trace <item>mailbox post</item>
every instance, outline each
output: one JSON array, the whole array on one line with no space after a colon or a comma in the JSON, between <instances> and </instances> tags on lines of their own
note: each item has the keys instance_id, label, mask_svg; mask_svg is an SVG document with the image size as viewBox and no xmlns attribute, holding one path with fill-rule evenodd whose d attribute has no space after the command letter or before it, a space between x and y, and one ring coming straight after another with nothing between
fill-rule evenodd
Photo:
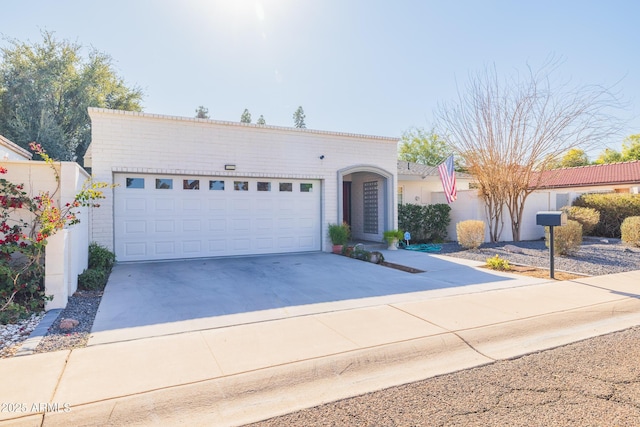
<instances>
[{"instance_id":1,"label":"mailbox post","mask_svg":"<svg viewBox=\"0 0 640 427\"><path fill-rule=\"evenodd\" d=\"M536 225L549 226L550 269L550 278L554 279L554 227L566 225L567 217L565 213L560 211L542 211L537 213L536 218Z\"/></svg>"}]
</instances>

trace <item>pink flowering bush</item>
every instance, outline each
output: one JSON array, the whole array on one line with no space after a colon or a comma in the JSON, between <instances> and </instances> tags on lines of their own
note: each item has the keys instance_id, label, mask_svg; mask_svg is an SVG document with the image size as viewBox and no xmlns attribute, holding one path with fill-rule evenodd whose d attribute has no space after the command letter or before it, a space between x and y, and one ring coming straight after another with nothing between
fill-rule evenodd
<instances>
[{"instance_id":1,"label":"pink flowering bush","mask_svg":"<svg viewBox=\"0 0 640 427\"><path fill-rule=\"evenodd\" d=\"M97 200L104 198L103 189L111 186L106 183L87 181L73 201L62 206L57 206L54 197L59 189L60 177L53 161L46 153L39 144L31 143L29 147L49 165L55 176L58 186L53 193L41 192L38 196L30 197L24 190L24 184L16 184L1 176L7 173L6 167L0 166L0 324L14 321L31 313L42 310L47 297L44 290L44 251L49 237L66 227L80 222L75 209L82 207L98 207Z\"/></svg>"}]
</instances>

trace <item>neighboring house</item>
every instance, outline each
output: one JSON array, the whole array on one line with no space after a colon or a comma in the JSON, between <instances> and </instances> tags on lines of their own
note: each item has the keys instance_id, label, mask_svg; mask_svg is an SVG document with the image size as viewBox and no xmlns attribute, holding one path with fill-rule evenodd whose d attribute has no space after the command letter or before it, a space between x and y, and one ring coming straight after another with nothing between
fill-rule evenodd
<instances>
[{"instance_id":1,"label":"neighboring house","mask_svg":"<svg viewBox=\"0 0 640 427\"><path fill-rule=\"evenodd\" d=\"M631 193L636 194L640 193L640 160L635 161L557 169L543 172L539 179L538 190L547 190L554 194L558 208L569 205L580 195L586 193L605 192L612 193ZM531 182L536 182L539 176L535 176Z\"/></svg>"},{"instance_id":2,"label":"neighboring house","mask_svg":"<svg viewBox=\"0 0 640 427\"><path fill-rule=\"evenodd\" d=\"M425 204L442 203L439 201L434 201L438 192L444 197L443 187L437 167L424 165L405 161L397 160L398 182L398 203L403 204ZM472 176L466 173L456 172L456 182L458 191L462 191L469 190L471 185L474 181Z\"/></svg>"},{"instance_id":3,"label":"neighboring house","mask_svg":"<svg viewBox=\"0 0 640 427\"><path fill-rule=\"evenodd\" d=\"M521 240L533 240L543 238L545 229L535 223L536 213L540 211L557 210L569 205L579 196L586 193L640 193L640 161L557 169L547 171L533 177L531 182L540 186L526 199L520 234ZM484 203L476 190L465 191L458 191L458 199L450 205L452 209L451 214L452 221L448 229L449 239L456 240L455 224L461 221L470 219L483 220L487 223ZM504 224L500 240L507 241L512 240L510 216L505 208L503 216ZM447 203L442 190L431 192L431 203ZM402 176L399 171L399 181L403 183ZM489 241L488 230L484 240Z\"/></svg>"},{"instance_id":4,"label":"neighboring house","mask_svg":"<svg viewBox=\"0 0 640 427\"><path fill-rule=\"evenodd\" d=\"M381 241L383 231L397 227L397 138L392 138L281 127L90 108L89 112L92 122L92 141L84 164L91 168L94 179L118 185L93 213L92 240L114 250L118 261L133 261L332 250L326 229L329 223L349 222L354 239Z\"/></svg>"},{"instance_id":5,"label":"neighboring house","mask_svg":"<svg viewBox=\"0 0 640 427\"><path fill-rule=\"evenodd\" d=\"M0 134L0 161L13 160L31 160L32 155L29 151L24 149L3 136Z\"/></svg>"},{"instance_id":6,"label":"neighboring house","mask_svg":"<svg viewBox=\"0 0 640 427\"><path fill-rule=\"evenodd\" d=\"M42 161L32 161L31 153L4 137L0 135L0 164L8 170L2 177L16 184L24 184L24 191L32 197L48 191L57 207L74 200L76 195L89 176L76 162L58 162L56 166L60 179L56 181L55 175L48 164ZM90 222L88 208L80 208L78 216L80 223L58 232L48 239L45 256L45 293L54 297L52 301L46 301L46 309L63 308L67 305L68 297L74 293L77 288L77 277L88 265L89 228Z\"/></svg>"}]
</instances>

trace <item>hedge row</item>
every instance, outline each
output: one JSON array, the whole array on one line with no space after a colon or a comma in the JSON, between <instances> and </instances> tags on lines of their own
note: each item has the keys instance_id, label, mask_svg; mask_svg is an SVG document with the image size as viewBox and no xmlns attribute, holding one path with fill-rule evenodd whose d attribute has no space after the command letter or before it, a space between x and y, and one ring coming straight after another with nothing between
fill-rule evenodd
<instances>
[{"instance_id":1,"label":"hedge row","mask_svg":"<svg viewBox=\"0 0 640 427\"><path fill-rule=\"evenodd\" d=\"M439 242L445 241L447 235L447 227L451 220L450 215L451 207L447 204L418 205L414 204L403 204L398 206L398 225L400 230L407 231L411 233L411 242L416 243Z\"/></svg>"},{"instance_id":2,"label":"hedge row","mask_svg":"<svg viewBox=\"0 0 640 427\"><path fill-rule=\"evenodd\" d=\"M633 216L640 216L640 195L636 194L599 194L595 193L582 195L573 202L573 206L585 207L594 209L600 213L600 220L592 232L596 236L621 238L621 234L620 227L625 218Z\"/></svg>"}]
</instances>

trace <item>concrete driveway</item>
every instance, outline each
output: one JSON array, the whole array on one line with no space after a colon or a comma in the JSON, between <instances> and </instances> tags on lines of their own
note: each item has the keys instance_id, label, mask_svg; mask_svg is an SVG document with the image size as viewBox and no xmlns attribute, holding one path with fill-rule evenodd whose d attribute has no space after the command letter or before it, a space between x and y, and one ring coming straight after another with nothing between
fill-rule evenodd
<instances>
[{"instance_id":1,"label":"concrete driveway","mask_svg":"<svg viewBox=\"0 0 640 427\"><path fill-rule=\"evenodd\" d=\"M407 251L383 251L388 261L424 270L424 273L413 274L398 270L327 253L314 253L139 263L119 263L114 267L95 319L89 345L221 327L305 315L473 292L538 283L544 280L487 271L475 268L481 263Z\"/></svg>"}]
</instances>

